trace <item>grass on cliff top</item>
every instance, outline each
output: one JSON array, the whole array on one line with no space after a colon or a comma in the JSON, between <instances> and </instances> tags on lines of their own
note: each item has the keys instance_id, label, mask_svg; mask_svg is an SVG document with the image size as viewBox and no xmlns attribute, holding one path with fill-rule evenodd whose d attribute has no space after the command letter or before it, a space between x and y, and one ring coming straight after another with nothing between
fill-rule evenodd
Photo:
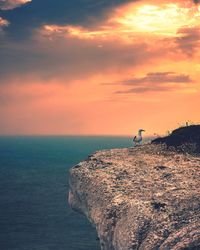
<instances>
[{"instance_id":1,"label":"grass on cliff top","mask_svg":"<svg viewBox=\"0 0 200 250\"><path fill-rule=\"evenodd\" d=\"M196 154L200 154L200 124L193 125L186 124L186 126L182 126L172 131L168 136L155 139L151 142L154 144L165 144L169 149L173 149L184 153Z\"/></svg>"}]
</instances>

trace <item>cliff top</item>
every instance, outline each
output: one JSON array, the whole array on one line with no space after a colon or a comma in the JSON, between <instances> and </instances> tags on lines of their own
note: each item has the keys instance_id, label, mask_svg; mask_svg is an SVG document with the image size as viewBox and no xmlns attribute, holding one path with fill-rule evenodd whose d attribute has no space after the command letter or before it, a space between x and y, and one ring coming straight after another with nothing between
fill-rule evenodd
<instances>
[{"instance_id":1,"label":"cliff top","mask_svg":"<svg viewBox=\"0 0 200 250\"><path fill-rule=\"evenodd\" d=\"M200 240L199 209L200 205L199 184L199 179L200 157L191 155L179 153L167 150L165 145L147 144L139 147L124 149L115 149L96 152L87 159L70 170L70 185L69 202L74 209L86 215L89 219L96 227L99 236L102 249L107 250L154 249L158 249L162 250L166 249L199 249L200 245Z\"/></svg>"},{"instance_id":2,"label":"cliff top","mask_svg":"<svg viewBox=\"0 0 200 250\"><path fill-rule=\"evenodd\" d=\"M152 141L152 143L157 144L163 143L169 148L173 148L181 152L195 154L200 154L200 125L189 125L191 126L181 127L177 129L176 129L168 136L160 138L158 138Z\"/></svg>"}]
</instances>

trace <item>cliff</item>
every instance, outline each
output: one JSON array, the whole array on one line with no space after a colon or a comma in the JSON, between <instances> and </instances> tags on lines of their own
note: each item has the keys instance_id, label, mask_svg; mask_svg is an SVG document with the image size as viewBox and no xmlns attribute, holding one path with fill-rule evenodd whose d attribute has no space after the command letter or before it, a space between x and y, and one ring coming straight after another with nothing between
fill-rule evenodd
<instances>
[{"instance_id":1,"label":"cliff","mask_svg":"<svg viewBox=\"0 0 200 250\"><path fill-rule=\"evenodd\" d=\"M179 128L174 130L171 134L165 137L158 138L152 141L153 144L164 144L166 145L168 149L175 149L176 151L193 154L200 155L200 125L189 125L191 126L181 127Z\"/></svg>"},{"instance_id":2,"label":"cliff","mask_svg":"<svg viewBox=\"0 0 200 250\"><path fill-rule=\"evenodd\" d=\"M200 249L200 226L199 221L200 195L199 191L200 178L199 174L200 162L200 157L169 151L162 145L158 145L146 144L146 145L134 148L108 150L97 152L90 156L87 160L80 163L71 169L70 174L70 181L69 202L72 208L79 212L84 214L95 226L100 239L101 248L104 250L128 250L135 249L154 250L158 249L163 250L185 250Z\"/></svg>"}]
</instances>

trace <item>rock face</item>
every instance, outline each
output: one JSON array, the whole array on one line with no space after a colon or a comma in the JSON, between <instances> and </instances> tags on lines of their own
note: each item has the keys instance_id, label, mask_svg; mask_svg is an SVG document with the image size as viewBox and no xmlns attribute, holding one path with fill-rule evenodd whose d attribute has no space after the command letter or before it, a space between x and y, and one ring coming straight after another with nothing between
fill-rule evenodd
<instances>
[{"instance_id":1,"label":"rock face","mask_svg":"<svg viewBox=\"0 0 200 250\"><path fill-rule=\"evenodd\" d=\"M136 148L107 150L94 153L87 160L82 162L70 170L70 181L69 202L72 208L79 212L84 214L95 226L99 237L102 250L132 250L136 249L143 250L185 250L200 249L200 223L199 225L200 209L200 177L199 173L200 163L200 157L168 151L163 146L157 145L147 144Z\"/></svg>"}]
</instances>

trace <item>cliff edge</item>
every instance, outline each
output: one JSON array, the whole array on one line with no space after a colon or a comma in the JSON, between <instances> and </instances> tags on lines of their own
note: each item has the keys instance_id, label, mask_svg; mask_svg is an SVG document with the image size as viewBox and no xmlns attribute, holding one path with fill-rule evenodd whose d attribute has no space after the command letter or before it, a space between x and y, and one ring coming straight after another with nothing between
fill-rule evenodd
<instances>
[{"instance_id":1,"label":"cliff edge","mask_svg":"<svg viewBox=\"0 0 200 250\"><path fill-rule=\"evenodd\" d=\"M69 202L72 208L77 211L84 214L96 228L99 237L102 250L132 250L136 249L143 250L194 250L200 249L200 190L199 186L200 182L200 156L180 153L167 149L165 145L147 144L142 146L133 148L107 150L96 152L87 159L70 170L70 181Z\"/></svg>"}]
</instances>

